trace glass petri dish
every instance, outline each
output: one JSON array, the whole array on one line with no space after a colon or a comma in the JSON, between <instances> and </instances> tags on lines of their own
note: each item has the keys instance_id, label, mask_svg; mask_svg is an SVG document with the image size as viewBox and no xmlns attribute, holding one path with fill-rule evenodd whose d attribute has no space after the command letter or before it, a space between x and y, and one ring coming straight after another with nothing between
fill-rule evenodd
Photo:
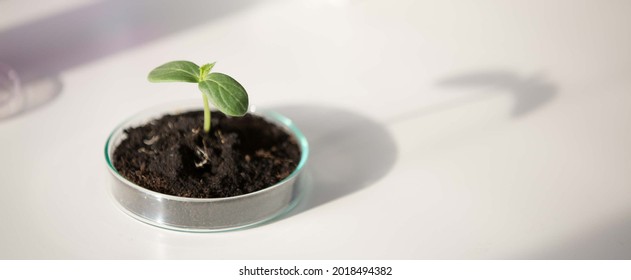
<instances>
[{"instance_id":1,"label":"glass petri dish","mask_svg":"<svg viewBox=\"0 0 631 280\"><path fill-rule=\"evenodd\" d=\"M125 213L145 223L164 228L173 230L195 232L211 232L241 229L257 225L275 218L291 210L300 201L300 190L297 183L307 161L309 150L307 139L291 120L278 113L270 111L252 112L283 128L296 139L301 152L300 160L295 170L287 177L274 185L258 191L242 195L224 198L188 198L168 195L152 191L135 184L120 175L114 166L112 160L114 150L126 136L123 131L129 127L142 125L166 114L176 114L193 110L201 110L200 101L194 101L178 102L154 107L143 111L125 121L116 127L107 139L105 147L105 160L112 178L110 186L112 197Z\"/></svg>"}]
</instances>

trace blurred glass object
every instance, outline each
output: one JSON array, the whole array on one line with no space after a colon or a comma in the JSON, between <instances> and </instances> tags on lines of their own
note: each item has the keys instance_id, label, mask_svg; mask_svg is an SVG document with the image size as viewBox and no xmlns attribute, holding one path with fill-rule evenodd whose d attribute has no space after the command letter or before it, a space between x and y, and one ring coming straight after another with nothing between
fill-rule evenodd
<instances>
[{"instance_id":1,"label":"blurred glass object","mask_svg":"<svg viewBox=\"0 0 631 280\"><path fill-rule=\"evenodd\" d=\"M19 113L23 109L24 103L24 99L22 95L20 79L16 71L6 64L0 63L0 120Z\"/></svg>"}]
</instances>

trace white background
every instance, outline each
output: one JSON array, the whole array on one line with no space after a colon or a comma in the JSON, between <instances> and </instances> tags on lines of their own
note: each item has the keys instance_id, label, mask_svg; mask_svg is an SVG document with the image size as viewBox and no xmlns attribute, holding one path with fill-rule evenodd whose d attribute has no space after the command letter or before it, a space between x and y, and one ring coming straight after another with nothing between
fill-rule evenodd
<instances>
[{"instance_id":1,"label":"white background","mask_svg":"<svg viewBox=\"0 0 631 280\"><path fill-rule=\"evenodd\" d=\"M631 258L631 109L631 1L359 1L177 1L66 1L0 0L0 61L13 66L23 79L26 102L21 113L0 120L0 258L118 258L303 259L307 258L344 259ZM311 193L293 213L272 223L242 231L214 234L194 234L169 231L143 224L119 211L108 193L110 179L102 153L107 136L118 123L144 108L170 101L200 97L196 87L184 84L151 84L146 81L148 71L161 63L175 59L218 63L213 70L230 74L245 85L256 107L276 110L293 118L309 138L313 153L305 173Z\"/></svg>"}]
</instances>

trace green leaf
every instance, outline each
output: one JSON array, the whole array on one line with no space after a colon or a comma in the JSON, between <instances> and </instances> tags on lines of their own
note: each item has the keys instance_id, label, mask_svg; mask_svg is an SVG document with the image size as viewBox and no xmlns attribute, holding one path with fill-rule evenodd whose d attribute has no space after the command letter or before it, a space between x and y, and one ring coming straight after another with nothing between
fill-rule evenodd
<instances>
[{"instance_id":1,"label":"green leaf","mask_svg":"<svg viewBox=\"0 0 631 280\"><path fill-rule=\"evenodd\" d=\"M200 76L202 81L208 79L208 75L209 75L216 62L214 62L212 63L206 64L200 67Z\"/></svg>"},{"instance_id":2,"label":"green leaf","mask_svg":"<svg viewBox=\"0 0 631 280\"><path fill-rule=\"evenodd\" d=\"M247 113L248 105L248 96L244 88L235 80L229 76L221 73L214 72L207 75L207 79L199 82L199 88L211 101L218 109L227 115L232 116L242 116Z\"/></svg>"},{"instance_id":3,"label":"green leaf","mask_svg":"<svg viewBox=\"0 0 631 280\"><path fill-rule=\"evenodd\" d=\"M173 61L164 64L154 69L149 73L148 78L149 82L184 82L197 83L201 80L200 77L200 68L195 64L191 62L187 61Z\"/></svg>"}]
</instances>

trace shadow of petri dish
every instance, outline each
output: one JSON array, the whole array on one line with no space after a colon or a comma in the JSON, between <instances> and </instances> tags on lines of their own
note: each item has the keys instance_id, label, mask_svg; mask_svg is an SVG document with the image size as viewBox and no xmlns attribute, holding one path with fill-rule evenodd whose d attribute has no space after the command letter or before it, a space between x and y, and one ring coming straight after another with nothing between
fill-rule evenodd
<instances>
[{"instance_id":1,"label":"shadow of petri dish","mask_svg":"<svg viewBox=\"0 0 631 280\"><path fill-rule=\"evenodd\" d=\"M297 206L284 217L292 216L309 210L369 187L375 182L386 175L392 168L397 158L397 147L389 131L382 125L364 116L344 109L321 106L299 105L265 108L280 113L292 119L309 141L310 151L309 159L299 184L301 200Z\"/></svg>"}]
</instances>

